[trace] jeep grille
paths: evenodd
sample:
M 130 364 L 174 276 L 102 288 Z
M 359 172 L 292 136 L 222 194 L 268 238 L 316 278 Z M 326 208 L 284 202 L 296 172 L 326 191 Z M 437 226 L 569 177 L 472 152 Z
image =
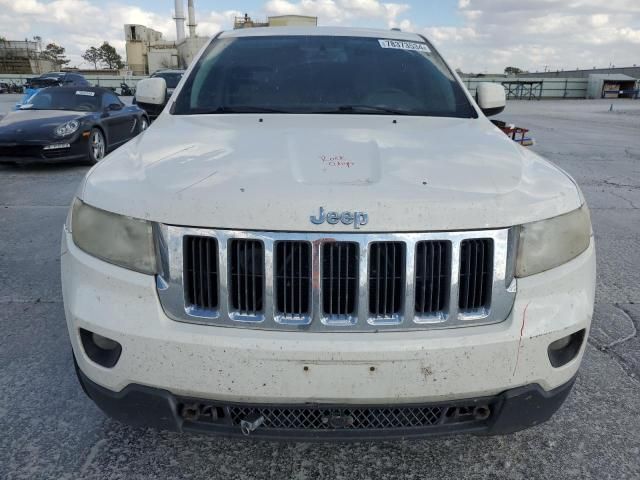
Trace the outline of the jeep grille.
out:
M 515 295 L 515 283 L 513 279 L 509 229 L 469 232 L 387 234 L 337 234 L 332 237 L 325 234 L 269 232 L 247 232 L 162 226 L 157 231 L 163 274 L 158 276 L 158 291 L 165 312 L 176 321 L 276 330 L 280 329 L 320 331 L 359 331 L 443 328 L 495 323 L 505 320 L 512 308 Z

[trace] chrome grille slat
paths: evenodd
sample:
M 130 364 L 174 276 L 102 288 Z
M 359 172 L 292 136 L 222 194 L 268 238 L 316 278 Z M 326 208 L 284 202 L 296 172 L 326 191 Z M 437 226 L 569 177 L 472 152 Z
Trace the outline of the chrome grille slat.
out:
M 418 330 L 498 323 L 506 319 L 513 305 L 517 285 L 506 265 L 514 266 L 509 251 L 509 229 L 474 231 L 382 234 L 368 233 L 325 234 L 317 233 L 232 231 L 156 225 L 154 229 L 162 267 L 157 281 L 158 293 L 164 310 L 172 319 L 183 322 L 273 330 L 305 330 L 319 332 L 343 331 Z
M 324 323 L 343 324 L 350 324 L 356 321 L 357 306 L 353 300 L 355 296 L 351 294 L 351 300 L 347 301 L 350 297 L 343 295 L 343 291 L 356 290 L 358 280 L 355 275 L 357 262 L 357 244 L 350 242 L 328 242 L 323 244 L 321 251 L 321 279 L 323 318 Z M 343 265 L 346 272 L 350 272 L 346 265 L 353 263 L 351 275 L 343 274 Z
M 464 240 L 461 245 L 461 269 L 460 273 L 461 283 L 461 291 L 459 297 L 459 307 L 461 311 L 482 311 L 489 308 L 491 299 L 488 293 L 488 285 L 489 281 L 492 276 L 492 264 L 491 259 L 492 239 L 480 239 Z
M 263 299 L 264 287 L 263 282 L 264 262 L 263 247 L 261 242 L 257 240 L 237 239 L 231 241 L 231 269 L 230 273 L 232 280 L 231 298 L 230 307 L 242 317 L 258 317 L 263 310 Z
M 218 285 L 218 275 L 217 260 L 214 253 L 214 260 L 212 263 L 210 253 L 212 249 L 217 250 L 216 239 L 196 237 L 185 237 L 184 242 L 184 247 L 185 251 L 190 253 L 185 258 L 184 262 L 185 268 L 185 291 L 186 295 L 185 302 L 188 306 L 205 309 L 215 309 L 218 305 L 218 297 L 217 293 Z
M 417 254 L 416 260 L 419 264 L 417 266 L 416 281 L 418 285 L 415 301 L 415 309 L 417 314 L 423 316 L 427 315 L 437 316 L 443 313 L 447 307 L 448 290 L 450 283 L 450 258 L 451 254 L 449 241 L 423 241 L 416 244 Z
M 405 282 L 405 245 L 401 242 L 375 242 L 370 245 L 369 282 L 369 309 L 370 323 L 374 324 L 379 323 L 387 324 L 392 323 L 398 323 L 402 322 L 403 297 L 402 286 Z
M 286 321 L 298 319 L 308 316 L 310 312 L 311 250 L 309 242 L 298 242 L 282 241 L 276 243 L 275 269 L 276 289 L 276 311 L 282 321 Z

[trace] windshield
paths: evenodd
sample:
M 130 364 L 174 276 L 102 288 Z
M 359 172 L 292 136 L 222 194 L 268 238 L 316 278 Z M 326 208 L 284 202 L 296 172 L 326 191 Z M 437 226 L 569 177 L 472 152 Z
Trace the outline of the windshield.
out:
M 70 89 L 53 88 L 40 91 L 30 98 L 27 105 L 23 105 L 21 109 L 46 110 L 60 110 L 83 111 L 96 111 L 100 110 L 101 102 L 101 95 L 95 91 L 78 89 Z
M 56 77 L 38 77 L 28 81 L 28 85 L 32 88 L 44 88 L 59 85 L 61 82 L 60 78 Z
M 173 114 L 244 113 L 258 112 L 284 113 L 395 114 L 460 117 L 475 117 L 476 113 L 450 71 L 431 46 L 426 43 L 396 41 L 376 38 L 329 36 L 264 36 L 218 39 L 211 43 L 195 66 L 179 96 L 173 110 Z
M 167 88 L 176 88 L 183 74 L 181 73 L 159 73 L 152 76 L 157 77 L 165 79 L 166 84 Z

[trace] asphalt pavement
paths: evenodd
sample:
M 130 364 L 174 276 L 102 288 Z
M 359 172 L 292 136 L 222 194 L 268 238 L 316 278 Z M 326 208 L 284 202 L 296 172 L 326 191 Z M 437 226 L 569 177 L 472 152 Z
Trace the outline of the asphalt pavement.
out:
M 279 479 L 463 479 L 482 478 L 529 479 L 640 479 L 640 261 L 640 101 L 565 101 L 513 101 L 499 118 L 530 128 L 537 142 L 533 148 L 572 174 L 581 186 L 590 205 L 597 244 L 598 262 L 597 306 L 586 355 L 573 392 L 557 415 L 545 425 L 505 437 L 444 437 L 421 441 L 341 444 L 279 443 L 222 439 L 204 435 L 180 434 L 128 427 L 105 417 L 83 394 L 74 374 L 61 297 L 59 251 L 62 226 L 76 187 L 89 167 L 74 165 L 20 167 L 0 165 L 0 478 L 13 479 Z M 0 94 L 0 112 L 8 110 L 18 97 Z

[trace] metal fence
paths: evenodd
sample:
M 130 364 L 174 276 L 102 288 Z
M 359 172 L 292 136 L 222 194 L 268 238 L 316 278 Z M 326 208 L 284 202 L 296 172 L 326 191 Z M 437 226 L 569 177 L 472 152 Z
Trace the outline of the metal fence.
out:
M 83 75 L 92 85 L 97 86 L 118 88 L 123 81 L 131 87 L 136 85 L 138 81 L 147 78 L 147 76 L 132 76 L 110 75 Z M 0 82 L 13 83 L 21 85 L 24 84 L 27 79 L 37 77 L 37 74 L 0 74 Z
M 509 99 L 530 99 L 559 98 L 578 99 L 587 97 L 587 88 L 588 80 L 579 78 L 532 78 L 506 77 L 502 76 L 496 77 L 488 77 L 466 78 L 461 79 L 473 96 L 478 84 L 482 82 L 500 83 L 504 85 Z M 119 87 L 120 83 L 124 82 L 133 87 L 139 81 L 147 77 L 141 76 L 96 75 L 84 75 L 90 83 L 97 86 L 112 87 Z M 0 82 L 23 84 L 28 79 L 38 75 L 32 74 L 0 74 Z M 522 82 L 519 87 L 516 82 Z
M 587 89 L 588 79 L 574 78 L 536 78 L 528 77 L 524 78 L 514 77 L 488 77 L 470 78 L 463 78 L 464 83 L 473 96 L 474 95 L 478 84 L 484 82 L 500 83 L 504 85 L 509 99 L 516 99 L 569 98 L 578 99 L 587 97 Z

